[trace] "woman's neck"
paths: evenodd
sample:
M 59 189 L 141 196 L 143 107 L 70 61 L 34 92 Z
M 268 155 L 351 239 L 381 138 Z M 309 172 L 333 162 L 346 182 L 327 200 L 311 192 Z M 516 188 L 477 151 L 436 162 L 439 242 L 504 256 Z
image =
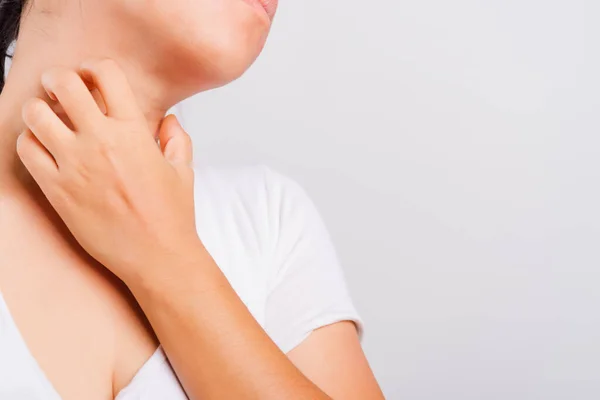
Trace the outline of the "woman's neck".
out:
M 150 132 L 155 132 L 167 110 L 179 100 L 167 91 L 167 87 L 154 76 L 141 68 L 142 60 L 135 60 L 131 54 L 126 58 L 112 52 L 102 48 L 101 43 L 90 48 L 90 43 L 78 43 L 71 38 L 61 38 L 60 32 L 54 32 L 53 43 L 69 43 L 68 47 L 50 46 L 46 31 L 22 29 L 5 86 L 0 96 L 0 197 L 7 196 L 40 194 L 30 176 L 21 162 L 16 152 L 16 138 L 26 128 L 21 116 L 21 108 L 25 101 L 32 97 L 39 97 L 48 100 L 40 82 L 41 75 L 47 69 L 53 66 L 66 66 L 76 69 L 82 61 L 90 58 L 107 57 L 114 58 L 122 67 L 137 98 L 138 104 L 145 114 L 148 122 Z M 93 52 L 89 51 L 93 47 Z

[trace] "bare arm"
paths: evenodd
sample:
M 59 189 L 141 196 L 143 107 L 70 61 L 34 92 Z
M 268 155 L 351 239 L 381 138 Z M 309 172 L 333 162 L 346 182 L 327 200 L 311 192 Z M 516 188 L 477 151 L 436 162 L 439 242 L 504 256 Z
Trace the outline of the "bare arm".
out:
M 199 247 L 192 257 L 167 262 L 171 265 L 169 277 L 157 277 L 128 284 L 146 314 L 184 387 L 191 399 L 220 398 L 301 399 L 324 399 L 330 396 L 342 398 L 383 398 L 361 350 L 352 322 L 336 324 L 318 330 L 286 357 L 271 340 L 252 316 L 207 252 Z
M 383 395 L 371 370 L 361 347 L 355 326 L 352 322 L 344 321 L 318 328 L 305 340 L 298 346 L 288 353 L 288 357 L 300 370 L 308 378 L 334 399 L 382 399 Z

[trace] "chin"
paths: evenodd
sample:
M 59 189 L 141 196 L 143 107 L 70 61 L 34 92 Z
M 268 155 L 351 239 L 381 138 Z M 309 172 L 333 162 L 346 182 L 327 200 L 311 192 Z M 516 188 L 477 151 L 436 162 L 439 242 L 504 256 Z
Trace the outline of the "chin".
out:
M 197 81 L 206 83 L 212 88 L 221 86 L 240 78 L 254 62 L 263 50 L 269 31 L 269 26 L 255 16 L 256 21 L 238 25 L 214 35 L 211 40 L 203 41 L 204 47 L 196 49 L 193 57 L 197 66 Z
M 175 84 L 186 84 L 189 92 L 199 92 L 222 86 L 237 79 L 252 65 L 263 49 L 271 26 L 271 20 L 266 12 L 255 7 L 243 0 L 197 0 L 197 2 L 186 1 L 186 6 L 179 9 L 171 4 L 168 10 L 163 9 L 163 14 L 153 16 L 154 29 L 149 31 L 156 33 L 147 39 L 150 42 L 156 37 L 155 43 L 149 43 L 150 47 L 156 47 L 157 60 L 161 65 L 161 69 L 172 78 Z M 157 32 L 157 26 L 162 27 Z M 155 24 L 160 20 L 160 25 Z

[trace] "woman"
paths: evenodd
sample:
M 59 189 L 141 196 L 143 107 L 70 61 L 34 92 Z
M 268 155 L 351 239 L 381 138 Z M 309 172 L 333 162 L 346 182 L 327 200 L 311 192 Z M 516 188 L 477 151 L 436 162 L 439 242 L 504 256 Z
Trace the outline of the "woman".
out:
M 360 321 L 350 301 L 332 245 L 316 209 L 298 184 L 266 167 L 193 169 L 191 141 L 173 116 L 163 117 L 169 108 L 193 94 L 223 85 L 239 77 L 257 57 L 265 42 L 276 7 L 276 1 L 241 0 L 149 1 L 145 0 L 0 0 L 0 27 L 6 47 L 17 39 L 12 64 L 0 97 L 0 383 L 1 399 L 101 399 L 136 400 L 230 398 L 382 398 L 359 344 Z

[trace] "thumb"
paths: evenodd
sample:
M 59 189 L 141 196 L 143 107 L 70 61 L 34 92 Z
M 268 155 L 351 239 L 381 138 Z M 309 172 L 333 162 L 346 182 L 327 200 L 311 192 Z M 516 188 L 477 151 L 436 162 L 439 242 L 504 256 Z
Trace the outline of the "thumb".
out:
M 190 137 L 184 130 L 173 113 L 164 118 L 160 126 L 158 135 L 161 150 L 166 159 L 173 165 L 182 164 L 188 166 L 192 166 L 193 156 L 193 145 Z

